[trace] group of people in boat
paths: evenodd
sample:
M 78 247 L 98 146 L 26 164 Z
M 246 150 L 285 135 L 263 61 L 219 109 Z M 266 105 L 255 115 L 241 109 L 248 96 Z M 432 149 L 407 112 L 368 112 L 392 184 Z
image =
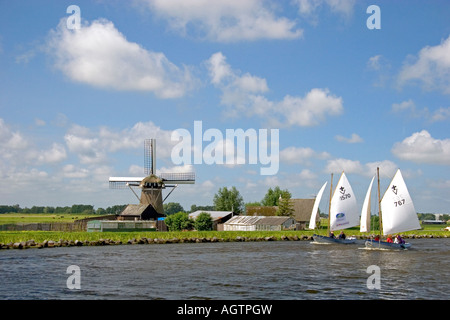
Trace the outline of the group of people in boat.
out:
M 401 244 L 405 244 L 405 242 L 403 238 L 398 234 L 398 236 L 397 234 L 393 240 L 393 235 L 388 235 L 386 239 L 386 242 L 391 243 Z M 374 240 L 375 241 L 380 241 L 380 237 L 381 236 L 377 235 L 373 238 Z
M 344 240 L 346 237 L 345 233 L 342 230 L 337 238 L 338 239 Z M 329 235 L 329 237 L 334 238 L 332 239 L 336 239 L 336 236 L 335 236 L 333 231 L 331 231 Z
M 386 241 L 386 242 L 391 243 L 401 244 L 405 244 L 405 242 L 403 238 L 399 235 L 396 235 L 394 239 L 392 236 L 393 235 L 388 235 Z M 346 237 L 345 233 L 342 230 L 337 238 L 338 239 L 344 240 Z M 373 240 L 376 241 L 380 241 L 380 236 L 378 235 L 374 236 L 372 236 Z M 330 238 L 336 239 L 336 236 L 335 236 L 333 231 L 331 231 L 329 235 Z

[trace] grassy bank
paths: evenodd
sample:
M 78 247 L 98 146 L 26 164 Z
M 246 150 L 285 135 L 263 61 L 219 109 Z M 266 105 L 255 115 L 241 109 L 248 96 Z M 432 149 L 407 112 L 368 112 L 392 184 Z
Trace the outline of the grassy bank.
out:
M 133 243 L 138 242 L 143 239 L 148 242 L 154 242 L 154 238 L 159 240 L 155 242 L 195 241 L 199 241 L 215 239 L 215 241 L 239 241 L 244 240 L 255 241 L 268 238 L 270 240 L 310 240 L 312 235 L 315 233 L 326 235 L 326 227 L 322 227 L 320 230 L 284 231 L 214 231 L 162 232 L 104 232 L 100 233 L 94 232 L 71 232 L 49 231 L 0 231 L 0 244 L 20 243 L 33 240 L 37 243 L 42 243 L 46 241 L 59 242 L 65 241 L 68 242 L 97 243 L 101 243 L 103 239 L 107 239 L 112 243 Z M 53 214 L 2 214 L 0 217 L 0 224 L 13 223 L 31 223 L 72 222 L 76 219 L 91 217 L 93 215 Z M 426 238 L 430 237 L 439 238 L 450 236 L 450 231 L 444 231 L 445 225 L 424 225 L 422 230 L 411 231 L 402 233 L 405 237 Z M 347 236 L 355 236 L 359 238 L 365 238 L 369 234 L 359 232 L 359 227 L 356 227 L 345 230 Z M 326 226 L 325 221 L 321 226 Z M 370 233 L 377 233 L 376 230 Z
M 205 231 L 201 232 L 197 231 L 179 232 L 72 232 L 32 231 L 6 231 L 0 232 L 0 244 L 28 242 L 26 241 L 33 240 L 37 243 L 43 243 L 47 241 L 51 241 L 56 243 L 67 242 L 72 242 L 72 246 L 75 241 L 81 244 L 100 245 L 104 244 L 106 238 L 110 244 L 143 243 L 154 242 L 158 243 L 175 242 L 235 241 L 286 240 L 310 240 L 314 232 L 307 230 L 302 231 Z M 446 231 L 418 230 L 402 233 L 405 238 L 442 238 L 450 236 L 450 232 Z M 362 239 L 367 237 L 367 234 L 362 234 L 357 231 L 347 230 L 346 235 L 354 235 Z M 321 230 L 318 234 L 325 234 L 327 230 Z

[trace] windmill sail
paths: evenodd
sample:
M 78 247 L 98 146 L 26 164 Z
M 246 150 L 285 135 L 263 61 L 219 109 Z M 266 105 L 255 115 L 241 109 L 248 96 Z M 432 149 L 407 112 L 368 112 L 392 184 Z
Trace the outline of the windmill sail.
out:
M 383 227 L 383 234 L 385 235 L 407 231 L 419 229 L 421 228 L 414 205 L 400 171 L 398 169 L 381 201 L 381 207 Z
M 309 227 L 308 228 L 312 230 L 314 230 L 316 227 L 316 221 L 318 210 L 319 204 L 321 200 L 322 196 L 322 195 L 327 184 L 327 182 L 325 182 L 321 189 L 319 191 L 316 197 L 313 207 L 310 219 Z
M 371 203 L 370 199 L 371 197 L 371 193 L 373 182 L 375 177 L 373 177 L 368 188 L 363 205 L 361 213 L 360 230 L 360 232 L 369 232 L 370 230 L 370 220 L 371 210 L 370 212 Z
M 356 199 L 350 184 L 344 172 L 342 173 L 331 200 L 330 209 L 330 229 L 331 231 L 349 228 L 355 226 L 359 225 L 359 213 L 357 207 Z

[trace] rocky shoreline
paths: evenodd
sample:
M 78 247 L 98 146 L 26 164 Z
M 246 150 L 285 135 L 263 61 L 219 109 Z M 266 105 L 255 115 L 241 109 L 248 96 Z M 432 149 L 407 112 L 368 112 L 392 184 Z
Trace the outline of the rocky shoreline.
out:
M 186 243 L 222 242 L 238 242 L 261 241 L 313 241 L 312 236 L 302 235 L 304 236 L 287 236 L 283 235 L 279 238 L 274 236 L 262 237 L 250 237 L 238 236 L 234 238 L 227 238 L 227 239 L 215 237 L 203 237 L 199 238 L 195 237 L 177 238 L 164 239 L 162 238 L 149 238 L 143 237 L 138 239 L 134 238 L 124 242 L 119 240 L 103 239 L 90 241 L 70 240 L 65 240 L 61 239 L 57 241 L 50 240 L 46 240 L 42 242 L 37 242 L 33 240 L 24 241 L 20 242 L 0 243 L 0 249 L 24 249 L 35 248 L 40 249 L 44 248 L 65 247 L 95 246 L 118 245 L 155 244 Z M 440 238 L 447 238 L 447 236 L 429 235 L 416 235 L 402 235 L 403 239 Z M 369 237 L 359 236 L 357 240 L 364 240 L 369 239 Z

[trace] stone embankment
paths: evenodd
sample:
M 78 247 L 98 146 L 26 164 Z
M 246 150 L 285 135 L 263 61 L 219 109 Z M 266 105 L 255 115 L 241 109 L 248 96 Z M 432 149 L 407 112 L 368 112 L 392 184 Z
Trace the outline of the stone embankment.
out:
M 39 248 L 93 246 L 118 245 L 126 244 L 130 245 L 139 244 L 157 244 L 180 243 L 193 243 L 216 242 L 238 242 L 261 241 L 311 241 L 312 237 L 307 235 L 293 236 L 287 236 L 283 235 L 278 238 L 274 236 L 260 237 L 250 237 L 238 236 L 234 238 L 227 238 L 227 239 L 215 237 L 203 237 L 199 238 L 195 237 L 177 238 L 163 239 L 165 238 L 149 238 L 143 237 L 138 239 L 134 238 L 124 242 L 119 240 L 103 239 L 90 241 L 70 240 L 65 240 L 61 239 L 57 241 L 47 240 L 40 242 L 33 240 L 24 241 L 20 242 L 0 243 L 0 249 L 16 249 Z M 439 238 L 442 236 L 431 235 L 416 235 L 404 235 L 403 238 L 411 239 L 424 238 Z M 357 239 L 363 240 L 369 238 L 365 236 L 358 236 Z

